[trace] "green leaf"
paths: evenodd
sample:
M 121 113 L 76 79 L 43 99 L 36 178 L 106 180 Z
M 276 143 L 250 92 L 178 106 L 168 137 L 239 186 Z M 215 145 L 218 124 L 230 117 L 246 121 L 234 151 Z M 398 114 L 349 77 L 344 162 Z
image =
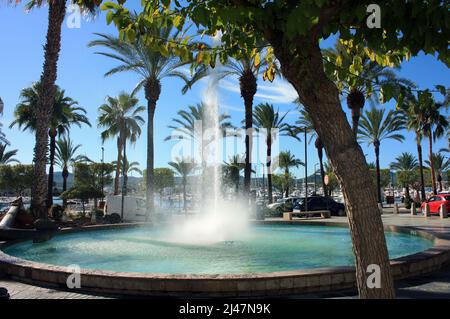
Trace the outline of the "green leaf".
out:
M 159 48 L 160 53 L 165 57 L 167 57 L 165 58 L 169 57 L 169 51 L 167 45 L 161 45 Z
M 181 16 L 177 16 L 173 19 L 172 23 L 173 22 L 174 27 L 178 28 L 180 25 L 181 20 Z
M 113 13 L 112 11 L 108 11 L 106 17 L 106 21 L 108 25 L 110 25 L 113 19 Z
M 444 96 L 446 95 L 447 91 L 445 87 L 441 85 L 436 85 L 435 88 Z
M 255 68 L 258 68 L 259 67 L 261 62 L 260 55 L 261 54 L 257 53 L 255 55 L 253 64 Z

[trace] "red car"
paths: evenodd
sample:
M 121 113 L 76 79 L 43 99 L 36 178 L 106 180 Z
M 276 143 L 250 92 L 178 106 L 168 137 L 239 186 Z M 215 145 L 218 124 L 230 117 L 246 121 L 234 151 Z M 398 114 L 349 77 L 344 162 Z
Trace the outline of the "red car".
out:
M 423 213 L 426 202 L 429 205 L 431 214 L 439 214 L 439 210 L 441 205 L 444 204 L 446 205 L 447 212 L 450 212 L 450 193 L 445 193 L 443 194 L 438 194 L 431 197 L 425 202 L 424 201 L 421 205 L 421 213 L 422 211 Z

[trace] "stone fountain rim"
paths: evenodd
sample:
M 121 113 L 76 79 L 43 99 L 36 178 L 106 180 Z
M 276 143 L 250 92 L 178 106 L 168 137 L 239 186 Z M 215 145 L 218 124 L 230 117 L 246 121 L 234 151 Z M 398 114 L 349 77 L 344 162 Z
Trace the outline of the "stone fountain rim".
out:
M 89 291 L 126 295 L 182 296 L 196 294 L 205 294 L 209 296 L 267 296 L 297 293 L 324 292 L 346 289 L 351 289 L 355 287 L 355 267 L 351 266 L 329 267 L 275 272 L 232 274 L 173 274 L 153 273 L 119 272 L 100 270 L 81 269 L 82 290 Z M 433 272 L 439 269 L 445 264 L 450 262 L 450 240 L 442 239 L 431 233 L 426 231 L 407 226 L 384 225 L 385 230 L 391 232 L 406 233 L 431 240 L 434 245 L 428 249 L 420 252 L 391 260 L 391 268 L 395 280 L 408 278 Z M 20 281 L 61 287 L 67 289 L 66 282 L 68 276 L 72 274 L 67 267 L 35 262 L 11 256 L 5 253 L 1 249 L 19 243 L 24 239 L 0 243 L 0 273 L 4 273 Z M 124 224 L 87 226 L 80 228 L 61 229 L 61 233 L 70 233 L 111 229 L 150 226 L 146 223 L 128 223 Z M 349 227 L 344 223 L 329 221 L 323 221 L 319 223 L 312 221 L 255 221 L 254 224 L 280 224 Z

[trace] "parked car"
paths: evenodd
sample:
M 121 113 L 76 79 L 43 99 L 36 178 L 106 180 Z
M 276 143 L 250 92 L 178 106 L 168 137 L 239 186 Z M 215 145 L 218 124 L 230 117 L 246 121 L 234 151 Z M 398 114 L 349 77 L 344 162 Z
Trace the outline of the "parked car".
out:
M 346 216 L 346 212 L 345 205 L 341 203 L 336 202 L 335 200 L 330 197 L 318 196 L 308 197 L 308 211 L 314 211 L 329 210 L 332 216 Z M 303 197 L 295 206 L 293 212 L 297 213 L 305 211 L 305 202 Z
M 297 197 L 285 197 L 287 198 L 282 198 L 277 201 L 277 202 L 267 205 L 267 208 L 271 210 L 272 211 L 277 212 L 281 217 L 283 212 L 292 211 L 292 210 L 296 205 L 301 198 Z
M 427 201 L 422 203 L 421 206 L 421 212 L 423 212 L 426 203 L 428 203 L 430 209 L 430 213 L 433 214 L 439 214 L 440 205 L 445 204 L 448 213 L 450 210 L 450 193 L 442 193 L 433 196 L 428 199 Z

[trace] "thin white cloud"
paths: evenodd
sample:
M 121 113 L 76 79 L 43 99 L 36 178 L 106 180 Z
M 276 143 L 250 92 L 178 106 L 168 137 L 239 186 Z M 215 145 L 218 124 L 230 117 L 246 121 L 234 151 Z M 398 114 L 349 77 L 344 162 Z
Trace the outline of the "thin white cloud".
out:
M 255 98 L 271 103 L 284 104 L 291 104 L 298 96 L 294 88 L 286 81 L 282 79 L 276 79 L 273 83 L 267 84 L 258 84 L 258 90 L 255 96 Z M 221 88 L 234 93 L 240 94 L 240 90 L 239 83 L 236 79 L 229 79 L 220 81 L 220 86 Z

